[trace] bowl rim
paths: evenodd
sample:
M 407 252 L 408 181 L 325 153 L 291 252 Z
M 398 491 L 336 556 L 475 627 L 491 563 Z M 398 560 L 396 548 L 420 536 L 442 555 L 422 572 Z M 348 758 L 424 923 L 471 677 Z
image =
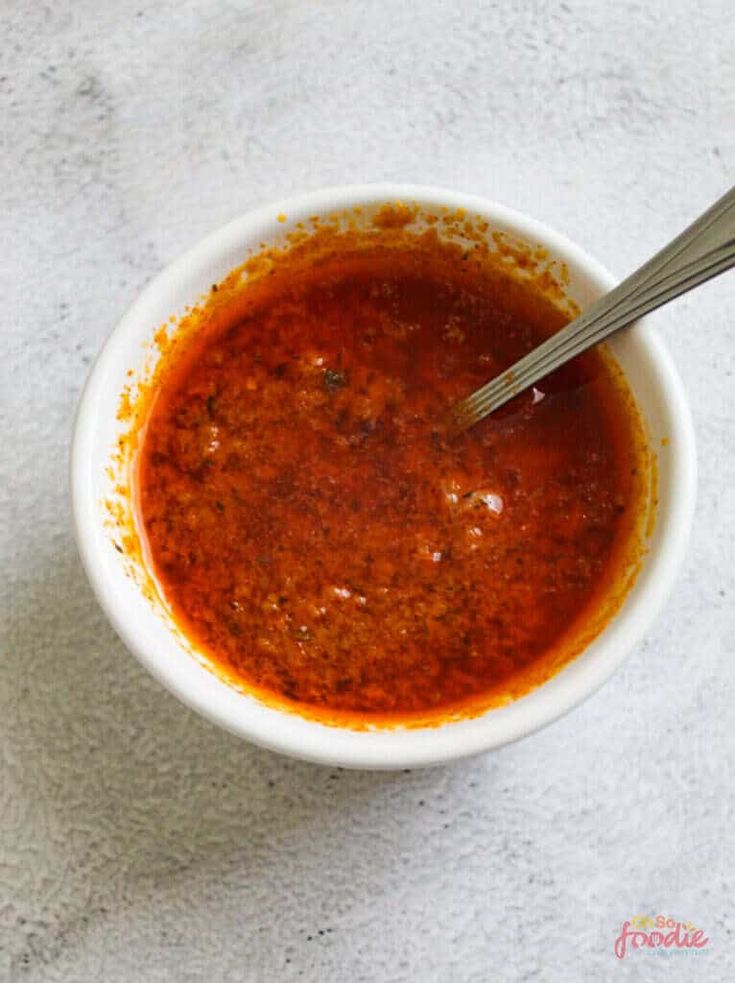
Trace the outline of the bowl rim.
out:
M 107 564 L 99 549 L 100 511 L 95 497 L 93 476 L 96 421 L 103 407 L 118 409 L 119 391 L 110 394 L 106 379 L 123 357 L 125 339 L 155 298 L 181 292 L 192 271 L 216 253 L 245 248 L 267 237 L 263 227 L 279 228 L 278 215 L 295 219 L 393 200 L 411 200 L 425 207 L 461 208 L 473 212 L 529 241 L 541 243 L 555 256 L 579 268 L 599 291 L 610 290 L 618 281 L 600 264 L 565 236 L 535 219 L 486 198 L 433 186 L 396 183 L 375 183 L 325 188 L 273 202 L 252 210 L 210 233 L 155 275 L 111 331 L 92 366 L 78 402 L 70 453 L 70 480 L 74 531 L 83 566 L 99 603 L 124 644 L 155 677 L 189 707 L 238 736 L 275 751 L 319 763 L 366 769 L 396 769 L 440 764 L 497 748 L 527 735 L 563 716 L 600 688 L 643 637 L 661 609 L 675 581 L 687 545 L 696 499 L 696 455 L 693 425 L 684 389 L 669 353 L 645 318 L 629 329 L 647 353 L 665 401 L 670 439 L 670 495 L 664 515 L 657 515 L 657 545 L 645 557 L 646 583 L 631 606 L 626 604 L 588 647 L 552 678 L 515 702 L 472 718 L 437 726 L 360 730 L 324 724 L 243 696 L 200 665 L 200 670 L 223 689 L 206 684 L 196 688 L 172 661 L 158 656 L 126 612 L 107 573 Z M 182 298 L 172 310 L 183 308 L 190 298 Z M 194 661 L 179 645 L 180 657 Z M 151 335 L 157 325 L 147 324 Z

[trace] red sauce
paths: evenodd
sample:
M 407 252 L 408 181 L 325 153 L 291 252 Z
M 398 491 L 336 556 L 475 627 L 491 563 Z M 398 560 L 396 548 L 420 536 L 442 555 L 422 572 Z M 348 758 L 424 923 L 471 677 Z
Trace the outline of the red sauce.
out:
M 541 292 L 448 247 L 416 241 L 416 248 L 375 245 L 328 256 L 245 287 L 239 301 L 201 332 L 163 376 L 146 428 L 139 464 L 140 509 L 150 557 L 161 588 L 184 632 L 223 674 L 262 696 L 316 716 L 353 715 L 363 720 L 433 715 L 488 702 L 531 686 L 580 650 L 571 642 L 602 628 L 602 598 L 623 576 L 642 502 L 637 418 L 619 377 L 601 353 L 589 353 L 472 430 L 454 436 L 445 424 L 448 407 L 509 365 L 567 319 Z

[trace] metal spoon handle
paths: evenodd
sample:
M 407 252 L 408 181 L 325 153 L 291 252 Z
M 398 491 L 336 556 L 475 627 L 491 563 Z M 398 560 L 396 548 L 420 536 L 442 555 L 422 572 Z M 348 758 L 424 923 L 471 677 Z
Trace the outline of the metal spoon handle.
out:
M 637 319 L 705 281 L 735 266 L 735 189 L 734 187 L 668 245 L 616 287 L 597 301 L 585 312 L 519 360 L 501 375 L 489 382 L 453 408 L 453 414 L 462 429 L 472 425 L 571 359 Z

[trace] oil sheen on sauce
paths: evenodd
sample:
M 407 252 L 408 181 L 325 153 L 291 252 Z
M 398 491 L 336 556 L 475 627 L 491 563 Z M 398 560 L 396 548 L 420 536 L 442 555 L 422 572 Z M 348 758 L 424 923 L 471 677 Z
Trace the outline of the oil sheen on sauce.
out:
M 435 242 L 432 248 L 415 246 L 348 249 L 262 282 L 210 331 L 203 331 L 163 377 L 149 416 L 139 462 L 139 505 L 148 551 L 162 590 L 181 629 L 222 673 L 262 697 L 318 717 L 348 716 L 369 721 L 429 717 L 485 704 L 534 685 L 576 652 L 563 640 L 601 629 L 600 602 L 628 562 L 642 499 L 639 427 L 630 398 L 608 358 L 589 352 L 466 433 L 453 434 L 446 424 L 448 407 L 509 365 L 567 319 L 537 290 Z

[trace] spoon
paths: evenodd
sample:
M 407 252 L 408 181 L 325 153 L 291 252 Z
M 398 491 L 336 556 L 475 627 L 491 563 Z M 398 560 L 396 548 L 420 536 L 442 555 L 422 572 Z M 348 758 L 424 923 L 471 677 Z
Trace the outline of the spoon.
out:
M 735 186 L 676 238 L 615 288 L 599 299 L 586 311 L 528 353 L 509 368 L 453 407 L 451 412 L 460 430 L 475 424 L 518 394 L 583 352 L 644 315 L 735 265 Z

